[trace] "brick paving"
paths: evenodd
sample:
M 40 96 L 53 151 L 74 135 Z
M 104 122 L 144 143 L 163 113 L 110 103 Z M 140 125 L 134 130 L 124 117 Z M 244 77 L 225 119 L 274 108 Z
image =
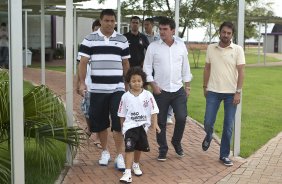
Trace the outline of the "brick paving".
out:
M 158 162 L 156 158 L 158 154 L 155 136 L 150 130 L 148 137 L 151 149 L 149 153 L 142 154 L 141 159 L 141 167 L 144 173 L 142 177 L 137 177 L 133 176 L 133 183 L 165 183 L 169 184 L 176 183 L 182 184 L 191 183 L 251 183 L 279 183 L 282 179 L 282 133 L 271 141 L 255 154 L 246 160 L 233 158 L 235 161 L 233 167 L 227 167 L 221 164 L 218 159 L 219 145 L 216 141 L 212 141 L 210 149 L 206 152 L 201 151 L 201 142 L 205 135 L 201 126 L 189 118 L 187 124 L 184 134 L 183 141 L 183 147 L 186 155 L 182 158 L 177 157 L 171 144 L 169 147 L 168 158 L 166 162 Z M 91 139 L 81 145 L 75 158 L 73 166 L 66 168 L 65 173 L 61 175 L 59 183 L 68 184 L 90 184 L 95 183 L 99 184 L 118 183 L 119 179 L 122 175 L 122 172 L 115 170 L 113 161 L 106 167 L 99 166 L 98 161 L 101 150 L 96 147 Z M 65 100 L 65 73 L 46 70 L 46 85 L 53 90 Z M 81 97 L 74 93 L 74 114 L 78 125 L 83 128 L 86 126 L 81 112 L 79 108 Z M 40 69 L 24 68 L 24 79 L 31 81 L 36 84 L 40 84 Z M 115 152 L 113 140 L 109 137 L 109 145 L 112 161 L 115 157 Z M 173 132 L 173 125 L 169 125 L 167 131 L 168 142 Z
M 219 184 L 224 184 L 226 183 L 231 184 L 235 183 L 242 184 L 254 183 L 277 184 L 282 184 L 282 132 L 272 139 L 265 145 L 254 154 L 248 158 L 246 163 L 242 164 L 237 170 L 229 174 L 220 181 Z

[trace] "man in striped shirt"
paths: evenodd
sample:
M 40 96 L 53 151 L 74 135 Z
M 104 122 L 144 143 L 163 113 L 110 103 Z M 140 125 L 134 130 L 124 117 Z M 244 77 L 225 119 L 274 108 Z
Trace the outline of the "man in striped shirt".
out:
M 110 154 L 107 146 L 108 132 L 107 130 L 110 126 L 109 113 L 111 117 L 111 129 L 113 132 L 113 136 L 117 153 L 118 155 L 115 160 L 116 169 L 123 170 L 125 169 L 124 160 L 122 154 L 123 137 L 121 133 L 121 127 L 119 118 L 117 115 L 118 108 L 121 97 L 125 90 L 125 85 L 123 77 L 126 73 L 129 67 L 128 57 L 130 58 L 128 41 L 125 37 L 114 30 L 116 18 L 114 11 L 110 9 L 104 9 L 100 15 L 101 28 L 85 37 L 80 47 L 79 54 L 81 58 L 79 66 L 79 74 L 81 81 L 85 81 L 87 64 L 91 60 L 91 70 L 90 74 L 91 82 L 89 90 L 91 94 L 90 99 L 89 118 L 91 123 L 90 128 L 90 132 L 97 132 L 100 138 L 103 151 L 99 163 L 100 165 L 107 166 L 110 159 Z M 87 89 L 85 83 L 80 83 L 80 93 L 83 94 L 86 89 Z

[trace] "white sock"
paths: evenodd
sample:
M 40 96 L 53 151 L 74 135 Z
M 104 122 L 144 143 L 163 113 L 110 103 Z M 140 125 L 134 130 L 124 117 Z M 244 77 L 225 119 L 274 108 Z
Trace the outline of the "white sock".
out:
M 131 169 L 125 169 L 125 173 L 130 173 L 131 175 Z

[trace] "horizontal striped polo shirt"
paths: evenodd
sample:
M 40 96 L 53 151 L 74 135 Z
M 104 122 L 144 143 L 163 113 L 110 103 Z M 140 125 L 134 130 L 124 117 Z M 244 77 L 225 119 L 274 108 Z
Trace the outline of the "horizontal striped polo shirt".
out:
M 123 71 L 122 60 L 130 58 L 129 49 L 129 45 L 126 37 L 114 31 L 112 35 L 108 38 L 102 34 L 99 28 L 98 30 L 86 36 L 80 46 L 79 51 L 79 55 L 89 58 L 91 65 L 91 71 L 90 73 L 91 77 L 90 92 L 99 93 L 112 93 L 118 91 L 124 91 L 125 89 L 123 77 Z

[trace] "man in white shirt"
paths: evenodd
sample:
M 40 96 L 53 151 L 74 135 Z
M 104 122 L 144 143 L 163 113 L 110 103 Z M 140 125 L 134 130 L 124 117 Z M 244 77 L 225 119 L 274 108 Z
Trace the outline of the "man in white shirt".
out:
M 170 105 L 172 106 L 175 116 L 176 121 L 173 135 L 171 142 L 178 156 L 184 156 L 184 152 L 182 148 L 181 143 L 186 122 L 187 112 L 187 98 L 190 93 L 190 83 L 192 76 L 188 60 L 188 53 L 184 42 L 174 38 L 173 36 L 175 32 L 175 21 L 169 18 L 162 17 L 159 22 L 160 40 L 151 43 L 148 48 L 146 54 L 143 69 L 147 75 L 147 82 L 149 82 L 152 88 L 154 96 L 159 107 L 158 124 L 161 130 L 161 133 L 157 134 L 157 141 L 159 145 L 159 152 L 158 161 L 165 161 L 168 150 L 168 147 L 166 137 L 166 124 L 168 109 Z M 152 76 L 152 72 L 154 69 L 154 76 Z M 183 81 L 185 85 L 183 88 Z

